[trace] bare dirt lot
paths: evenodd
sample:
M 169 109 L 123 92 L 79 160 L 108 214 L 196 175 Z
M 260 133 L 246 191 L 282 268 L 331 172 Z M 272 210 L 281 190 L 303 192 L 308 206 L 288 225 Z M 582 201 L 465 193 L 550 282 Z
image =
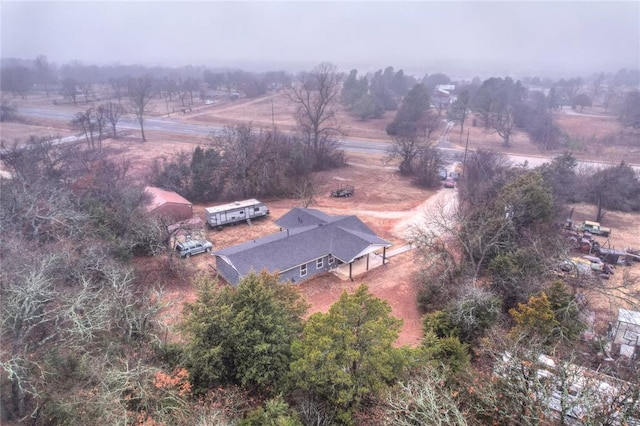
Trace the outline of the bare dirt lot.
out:
M 320 209 L 330 214 L 356 214 L 379 235 L 397 246 L 407 243 L 401 228 L 414 221 L 434 193 L 413 187 L 408 179 L 398 174 L 396 165 L 382 155 L 347 154 L 349 166 L 338 170 L 317 174 L 322 189 L 310 207 Z M 421 337 L 420 313 L 416 304 L 416 277 L 419 267 L 411 251 L 392 258 L 386 266 L 371 270 L 352 281 L 344 281 L 330 274 L 313 279 L 300 285 L 300 291 L 311 304 L 310 312 L 325 312 L 343 291 L 352 291 L 361 283 L 366 283 L 373 294 L 388 301 L 392 307 L 394 315 L 405 321 L 397 344 L 416 345 Z M 258 127 L 275 125 L 282 129 L 293 129 L 292 108 L 279 93 L 254 100 L 243 99 L 211 105 L 199 105 L 187 114 L 171 114 L 170 120 L 218 126 L 250 121 Z M 183 150 L 191 151 L 196 144 L 205 144 L 207 138 L 147 131 L 148 142 L 142 144 L 138 130 L 126 131 L 122 139 L 105 141 L 105 149 L 114 157 L 130 160 L 134 175 L 141 179 L 145 176 L 154 158 L 170 157 Z M 640 163 L 640 154 L 630 151 L 627 147 L 599 148 L 591 142 L 610 132 L 621 131 L 615 121 L 583 115 L 558 114 L 559 125 L 582 138 L 584 148 L 577 155 L 615 162 L 622 160 Z M 263 199 L 271 211 L 270 218 L 217 231 L 207 230 L 208 237 L 218 249 L 266 235 L 279 229 L 271 222 L 293 207 L 301 205 L 297 199 Z M 167 280 L 161 261 L 138 259 L 138 266 L 144 273 L 165 285 L 165 299 L 169 304 L 164 313 L 167 323 L 175 323 L 179 319 L 183 301 L 194 301 L 195 293 L 188 280 Z M 609 211 L 603 223 L 614 230 L 608 244 L 615 248 L 640 247 L 640 216 Z M 1 138 L 8 141 L 34 134 L 41 136 L 56 134 L 63 136 L 73 133 L 67 124 L 32 118 L 22 123 L 2 123 Z M 389 140 L 384 130 L 394 113 L 388 113 L 383 119 L 364 122 L 349 117 L 343 113 L 338 116 L 348 136 L 365 140 Z M 501 140 L 481 127 L 470 126 L 470 148 L 502 149 Z M 212 256 L 201 255 L 184 261 L 188 270 L 214 273 Z M 516 134 L 509 152 L 540 155 L 540 151 L 521 134 Z M 330 190 L 341 184 L 350 184 L 356 187 L 356 196 L 349 198 L 332 198 L 328 196 Z M 617 312 L 607 303 L 598 303 L 596 321 L 605 323 Z M 593 206 L 578 205 L 573 218 L 576 223 L 594 217 Z M 155 102 L 150 109 L 155 117 L 163 116 L 161 102 Z M 466 140 L 453 130 L 450 139 L 451 143 L 463 144 Z M 640 282 L 640 264 L 626 269 Z M 623 275 L 617 272 L 607 285 L 614 286 Z M 195 214 L 202 216 L 205 205 L 194 206 Z M 66 105 L 60 108 L 82 110 L 86 105 L 76 107 Z M 40 101 L 51 108 L 51 99 Z M 38 104 L 38 100 L 31 100 L 30 105 Z

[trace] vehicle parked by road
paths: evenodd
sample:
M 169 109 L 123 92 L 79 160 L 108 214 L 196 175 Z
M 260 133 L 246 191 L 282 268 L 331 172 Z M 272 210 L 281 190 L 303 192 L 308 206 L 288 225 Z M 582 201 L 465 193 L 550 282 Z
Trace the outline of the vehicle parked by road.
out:
M 208 253 L 212 250 L 213 244 L 206 240 L 187 240 L 187 241 L 176 244 L 176 250 L 182 258 L 188 258 L 194 255 L 202 253 Z
M 355 192 L 355 188 L 353 186 L 349 185 L 343 185 L 331 191 L 331 197 L 349 197 L 353 196 Z
M 455 188 L 455 184 L 456 184 L 455 180 L 453 177 L 449 176 L 444 181 L 444 187 L 447 188 Z

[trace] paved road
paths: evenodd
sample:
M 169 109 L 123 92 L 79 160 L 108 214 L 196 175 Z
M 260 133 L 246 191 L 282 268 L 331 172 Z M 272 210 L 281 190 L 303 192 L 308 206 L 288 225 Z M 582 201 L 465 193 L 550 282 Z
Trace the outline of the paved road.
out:
M 171 133 L 207 136 L 213 132 L 223 129 L 219 126 L 208 126 L 192 124 L 175 121 L 170 118 L 146 118 L 144 122 L 145 130 L 160 131 Z M 355 139 L 345 139 L 340 142 L 340 147 L 346 151 L 371 154 L 386 154 L 392 142 L 382 142 L 366 141 Z M 74 117 L 75 113 L 54 108 L 33 107 L 23 106 L 18 110 L 20 115 L 43 118 L 68 122 Z M 462 155 L 463 150 L 449 143 L 448 137 L 454 125 L 454 122 L 448 122 L 439 139 L 437 147 L 448 156 L 454 159 Z M 529 167 L 535 167 L 549 161 L 548 157 L 536 156 L 508 155 L 514 164 L 527 163 Z M 139 129 L 139 124 L 135 118 L 126 116 L 121 118 L 118 124 L 118 129 L 135 130 Z M 583 161 L 578 164 L 599 167 L 607 166 L 608 163 Z M 640 172 L 640 165 L 633 165 L 636 171 Z

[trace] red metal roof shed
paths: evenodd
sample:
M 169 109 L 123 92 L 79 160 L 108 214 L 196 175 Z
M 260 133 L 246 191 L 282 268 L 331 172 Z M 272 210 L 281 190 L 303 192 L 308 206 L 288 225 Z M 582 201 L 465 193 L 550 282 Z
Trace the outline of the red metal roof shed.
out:
M 147 211 L 152 214 L 160 216 L 171 220 L 175 222 L 186 220 L 193 217 L 192 203 L 173 191 L 168 191 L 155 187 L 146 187 L 145 191 L 152 196 L 151 201 L 147 207 Z

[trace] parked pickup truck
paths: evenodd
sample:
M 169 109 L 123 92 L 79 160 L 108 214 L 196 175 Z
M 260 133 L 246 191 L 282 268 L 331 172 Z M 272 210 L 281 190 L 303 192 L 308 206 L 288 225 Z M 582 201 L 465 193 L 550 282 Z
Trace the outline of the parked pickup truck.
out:
M 607 237 L 611 234 L 611 228 L 602 227 L 599 222 L 588 221 L 584 221 L 580 228 L 580 231 L 587 231 L 594 235 L 599 235 Z

